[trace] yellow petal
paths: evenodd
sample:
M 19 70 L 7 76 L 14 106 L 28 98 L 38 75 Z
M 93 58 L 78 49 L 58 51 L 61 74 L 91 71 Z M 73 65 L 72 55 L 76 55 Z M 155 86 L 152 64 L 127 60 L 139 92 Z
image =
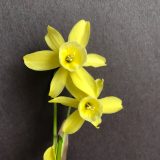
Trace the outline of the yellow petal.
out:
M 80 68 L 82 69 L 79 69 L 74 72 L 70 72 L 70 75 L 73 82 L 75 86 L 84 92 L 88 95 L 93 96 L 91 97 L 96 97 L 97 93 L 95 80 L 93 78 L 84 68 Z
M 78 110 L 77 110 L 73 112 L 65 121 L 62 127 L 62 131 L 67 134 L 72 134 L 79 130 L 83 124 L 84 122 L 84 121 L 80 116 Z
M 95 82 L 96 82 L 97 90 L 97 96 L 98 98 L 101 93 L 103 89 L 104 80 L 102 79 L 96 79 Z
M 77 42 L 84 47 L 86 47 L 86 46 L 88 43 L 90 35 L 90 23 L 89 21 L 81 20 L 77 22 L 73 27 L 69 35 L 68 40 L 69 41 L 75 41 Z
M 101 117 L 96 117 L 98 118 L 94 121 L 92 121 L 92 123 L 98 130 L 99 128 L 99 123 L 100 125 L 102 121 Z
M 48 70 L 56 68 L 60 66 L 59 61 L 58 54 L 57 54 L 52 51 L 46 50 L 42 50 L 44 51 L 39 51 L 29 54 L 25 55 L 23 58 L 25 65 L 29 68 L 33 70 L 40 71 Z
M 79 101 L 73 98 L 62 96 L 58 97 L 57 97 L 49 101 L 51 103 L 59 103 L 66 106 L 77 108 L 79 103 Z
M 49 147 L 45 152 L 43 156 L 43 160 L 56 160 L 55 147 L 53 146 L 51 147 Z
M 99 100 L 103 107 L 103 113 L 110 114 L 115 113 L 121 110 L 122 108 L 123 110 L 122 101 L 122 100 L 116 97 L 110 96 L 111 97 L 107 97 L 100 99 Z
M 67 91 L 68 90 L 72 96 L 79 100 L 87 96 L 87 94 L 86 94 L 75 86 L 73 83 L 73 82 L 70 76 L 68 76 L 66 84 Z
M 60 47 L 64 42 L 64 40 L 61 34 L 54 28 L 50 26 L 47 27 L 48 32 L 45 37 L 45 40 L 47 44 L 53 51 L 58 52 L 58 51 Z
M 99 55 L 97 54 L 91 53 L 87 55 L 87 60 L 84 65 L 85 66 L 100 67 L 108 65 L 106 64 L 106 60 L 105 57 Z
M 62 68 L 59 68 L 53 77 L 53 78 L 50 85 L 50 89 L 49 96 L 53 97 L 54 98 L 56 97 L 61 93 L 65 86 L 68 73 L 68 71 L 61 67 Z

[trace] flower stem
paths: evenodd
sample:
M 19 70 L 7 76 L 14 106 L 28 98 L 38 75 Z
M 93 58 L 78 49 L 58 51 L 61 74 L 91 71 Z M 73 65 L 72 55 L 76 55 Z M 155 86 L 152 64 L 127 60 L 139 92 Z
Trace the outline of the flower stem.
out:
M 57 160 L 61 160 L 62 155 L 64 147 L 64 145 L 66 138 L 67 135 L 65 134 L 63 134 L 61 138 L 60 135 L 58 138 L 57 129 L 57 105 L 58 104 L 54 103 L 54 112 L 53 117 L 54 115 L 53 120 L 53 145 L 55 146 L 56 150 L 56 158 Z M 67 113 L 67 117 L 69 116 L 71 111 L 71 107 L 69 107 Z
M 62 148 L 63 140 L 61 136 L 60 135 L 58 140 L 57 147 L 57 151 L 56 160 L 61 160 L 62 156 L 61 154 L 62 152 Z
M 57 105 L 58 104 L 54 103 L 54 111 L 53 124 L 53 144 L 56 148 L 57 142 Z
M 67 137 L 67 134 L 64 134 L 62 136 L 63 141 L 62 141 L 61 157 L 64 151 L 65 144 L 66 142 L 65 142 Z M 70 112 L 71 112 L 71 107 L 68 108 L 66 119 L 70 115 Z M 68 149 L 68 146 L 67 146 Z M 68 140 L 67 140 L 68 141 Z M 68 143 L 68 142 L 67 143 Z

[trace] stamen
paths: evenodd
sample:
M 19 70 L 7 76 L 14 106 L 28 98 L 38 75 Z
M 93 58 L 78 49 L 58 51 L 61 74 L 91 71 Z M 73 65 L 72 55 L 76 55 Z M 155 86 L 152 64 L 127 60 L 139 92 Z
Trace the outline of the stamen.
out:
M 73 60 L 73 56 L 69 55 L 68 55 L 65 60 L 67 63 L 71 63 Z
M 94 110 L 94 108 L 96 107 L 92 106 L 89 102 L 85 104 L 85 108 L 88 110 Z

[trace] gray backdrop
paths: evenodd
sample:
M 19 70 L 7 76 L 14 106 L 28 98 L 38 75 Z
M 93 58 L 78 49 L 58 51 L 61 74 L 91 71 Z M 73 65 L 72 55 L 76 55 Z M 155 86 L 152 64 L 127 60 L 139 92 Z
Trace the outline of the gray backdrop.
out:
M 49 84 L 54 71 L 40 72 L 35 72 L 26 68 L 23 63 L 22 58 L 25 54 L 39 50 L 47 49 L 44 39 L 46 32 L 46 28 L 48 24 L 58 29 L 66 39 L 69 32 L 74 23 L 83 18 L 91 22 L 91 36 L 89 44 L 87 48 L 89 52 L 96 52 L 101 54 L 108 59 L 108 67 L 96 69 L 90 68 L 88 70 L 97 77 L 103 77 L 105 80 L 105 87 L 102 96 L 109 95 L 117 96 L 123 99 L 124 110 L 116 114 L 103 116 L 103 122 L 99 131 L 86 122 L 80 131 L 70 137 L 70 141 L 68 159 L 71 160 L 160 160 L 160 0 L 80 0 L 76 1 L 72 0 L 1 0 L 0 3 L 0 160 L 41 160 L 44 151 L 52 142 L 52 105 L 48 104 L 48 96 Z M 59 112 L 60 119 L 63 120 L 65 112 L 63 107 Z

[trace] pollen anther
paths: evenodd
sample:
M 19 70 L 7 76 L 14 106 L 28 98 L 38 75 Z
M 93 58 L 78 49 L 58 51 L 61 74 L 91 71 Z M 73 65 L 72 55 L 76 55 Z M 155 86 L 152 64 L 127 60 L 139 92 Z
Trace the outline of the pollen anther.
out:
M 69 55 L 65 58 L 65 60 L 67 63 L 71 63 L 73 60 L 73 56 Z
M 88 110 L 94 110 L 94 108 L 96 107 L 92 106 L 89 102 L 85 104 L 85 108 Z

